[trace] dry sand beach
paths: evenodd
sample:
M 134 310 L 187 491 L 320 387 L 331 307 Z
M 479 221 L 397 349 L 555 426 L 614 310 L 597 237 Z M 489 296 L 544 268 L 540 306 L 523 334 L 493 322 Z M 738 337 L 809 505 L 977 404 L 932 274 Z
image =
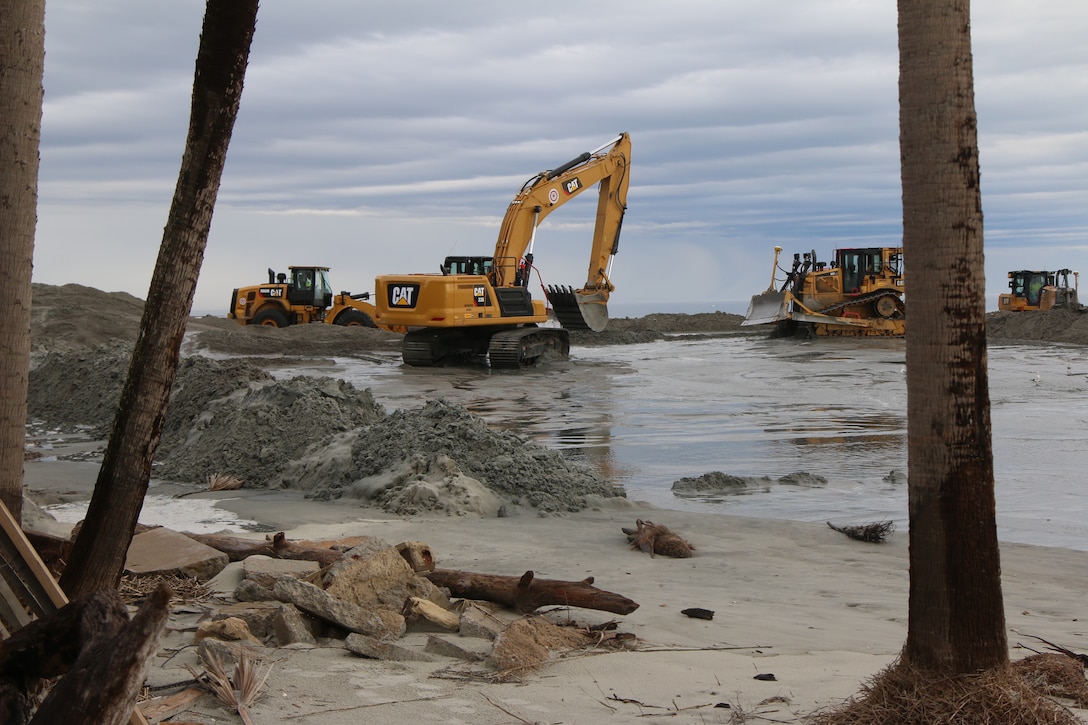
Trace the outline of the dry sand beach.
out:
M 541 612 L 557 623 L 590 626 L 613 622 L 622 636 L 556 654 L 546 666 L 499 682 L 483 664 L 425 652 L 429 633 L 410 632 L 398 642 L 428 660 L 388 661 L 362 658 L 346 650 L 341 640 L 258 649 L 272 666 L 269 679 L 249 711 L 255 723 L 567 723 L 689 723 L 797 722 L 858 692 L 861 684 L 892 662 L 905 639 L 908 583 L 907 532 L 895 532 L 881 545 L 852 540 L 826 526 L 661 510 L 596 490 L 574 470 L 563 481 L 576 481 L 582 494 L 576 507 L 554 480 L 534 482 L 536 499 L 503 504 L 503 491 L 480 491 L 460 475 L 458 486 L 439 485 L 440 476 L 412 493 L 389 486 L 372 501 L 315 496 L 313 487 L 268 487 L 193 494 L 297 540 L 332 540 L 366 535 L 390 543 L 419 540 L 429 545 L 439 568 L 518 577 L 529 569 L 539 578 L 574 581 L 593 576 L 595 586 L 634 599 L 639 608 L 626 616 L 579 608 L 544 607 Z M 1036 636 L 1078 652 L 1088 652 L 1084 591 L 1088 578 L 1088 553 L 1003 543 L 1002 564 L 1006 617 L 1013 660 L 1045 648 Z M 140 300 L 72 287 L 35 287 L 34 353 L 40 366 L 49 352 L 71 353 L 87 362 L 89 347 L 134 336 Z M 179 605 L 147 680 L 158 695 L 176 692 L 191 676 L 185 665 L 198 666 L 193 634 L 198 621 L 230 603 L 241 568 L 233 563 L 211 582 L 214 592 L 208 599 Z M 58 456 L 64 460 L 28 461 L 25 486 L 31 499 L 44 504 L 88 497 L 98 471 L 95 460 Z M 266 330 L 247 331 L 223 320 L 200 318 L 190 328 L 209 333 L 200 345 L 221 355 L 257 355 L 269 344 Z M 666 525 L 696 547 L 691 558 L 652 557 L 630 547 L 623 530 L 640 518 Z M 329 354 L 359 330 L 327 329 L 282 330 L 276 346 Z M 230 723 L 240 717 L 208 694 L 171 718 L 171 722 Z M 661 334 L 685 320 L 647 319 L 615 324 L 615 344 Z M 1088 314 L 1051 323 L 1064 342 L 1088 342 Z M 1021 320 L 1002 318 L 990 328 L 1010 339 L 1043 339 L 1037 324 L 1021 331 Z M 305 481 L 298 471 L 300 458 L 276 462 L 281 480 Z M 78 297 L 89 323 L 49 314 L 49 307 L 72 309 Z M 358 475 L 358 460 L 343 456 L 338 469 L 347 478 Z M 468 649 L 485 650 L 486 640 L 445 635 Z M 406 514 L 405 504 L 423 491 L 430 501 Z M 712 620 L 684 616 L 688 607 L 713 610 Z M 44 395 L 31 404 L 41 411 L 58 404 Z M 51 452 L 95 450 L 94 441 Z M 502 446 L 502 439 L 480 438 L 474 445 Z M 196 490 L 189 486 L 163 485 L 164 493 Z M 503 610 L 495 615 L 508 622 L 522 615 Z M 68 406 L 78 407 L 78 396 L 66 395 Z M 1072 710 L 1088 723 L 1088 709 Z M 376 334 L 374 345 L 393 344 Z M 466 454 L 465 471 L 476 465 Z

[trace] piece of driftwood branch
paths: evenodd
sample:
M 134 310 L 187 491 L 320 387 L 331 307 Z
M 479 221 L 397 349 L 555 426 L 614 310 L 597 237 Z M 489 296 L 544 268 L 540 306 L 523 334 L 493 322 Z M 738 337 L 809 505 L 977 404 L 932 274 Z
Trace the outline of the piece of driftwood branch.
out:
M 883 543 L 886 539 L 887 535 L 894 531 L 894 522 L 890 521 L 884 521 L 882 522 L 873 523 L 862 525 L 854 525 L 839 527 L 827 522 L 827 524 L 830 528 L 847 536 L 853 539 L 870 543 Z
M 652 556 L 659 554 L 676 558 L 690 558 L 695 547 L 665 526 L 657 524 L 651 521 L 638 519 L 634 529 L 622 527 L 622 531 L 626 534 L 632 549 L 639 550 Z
M 92 722 L 107 725 L 122 725 L 130 721 L 135 701 L 169 615 L 170 588 L 163 586 L 148 599 L 130 622 L 126 608 L 116 591 L 104 590 L 90 593 L 34 621 L 12 634 L 0 649 L 0 679 L 16 687 L 5 687 L 4 698 L 0 699 L 0 712 L 5 723 L 59 723 Z M 30 698 L 18 702 L 18 692 L 26 696 L 42 680 L 60 676 L 30 720 Z
M 275 558 L 314 561 L 324 567 L 342 558 L 342 552 L 333 549 L 304 545 L 288 540 L 282 531 L 262 541 L 246 539 L 217 534 L 201 534 L 185 532 L 186 536 L 228 555 L 230 561 L 240 561 L 252 555 L 263 555 Z
M 436 585 L 449 589 L 452 596 L 468 599 L 477 599 L 499 603 L 525 613 L 532 612 L 544 605 L 558 605 L 573 606 L 628 615 L 640 606 L 627 597 L 593 587 L 593 576 L 580 581 L 570 581 L 537 579 L 532 571 L 526 571 L 521 577 L 485 574 L 454 570 L 436 569 L 424 575 Z

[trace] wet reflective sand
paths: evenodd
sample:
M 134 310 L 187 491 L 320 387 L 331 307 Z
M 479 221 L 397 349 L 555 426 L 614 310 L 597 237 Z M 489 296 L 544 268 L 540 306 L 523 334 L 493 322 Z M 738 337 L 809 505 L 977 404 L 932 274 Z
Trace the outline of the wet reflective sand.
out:
M 639 345 L 573 349 L 571 361 L 522 372 L 492 372 L 482 367 L 416 369 L 403 366 L 396 354 L 376 355 L 374 363 L 337 359 L 333 367 L 283 369 L 280 376 L 304 372 L 341 377 L 372 392 L 387 409 L 418 407 L 424 400 L 440 397 L 459 403 L 497 425 L 591 464 L 628 491 L 628 496 L 666 508 L 795 520 L 858 523 L 889 519 L 906 528 L 906 419 L 905 356 L 902 340 L 857 341 L 827 340 L 797 342 L 742 335 L 712 339 L 678 339 Z M 1003 540 L 1088 550 L 1088 498 L 1082 494 L 1088 432 L 1088 350 L 1079 347 L 1002 345 L 990 347 L 990 378 L 999 532 Z M 768 476 L 772 481 L 735 494 L 680 498 L 671 491 L 673 481 L 713 471 L 742 476 Z M 783 485 L 772 480 L 799 470 L 826 477 L 825 486 Z

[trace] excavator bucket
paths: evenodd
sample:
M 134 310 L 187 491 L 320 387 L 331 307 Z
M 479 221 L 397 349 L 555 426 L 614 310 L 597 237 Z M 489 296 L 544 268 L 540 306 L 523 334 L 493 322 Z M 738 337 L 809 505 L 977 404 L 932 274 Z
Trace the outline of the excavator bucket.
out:
M 752 296 L 744 321 L 740 324 L 744 326 L 773 323 L 790 319 L 786 292 L 778 292 L 771 289 L 761 294 Z
M 608 320 L 607 300 L 608 296 L 607 292 L 578 290 L 562 286 L 548 286 L 547 296 L 557 319 L 563 328 L 574 330 L 589 330 L 599 333 L 606 328 Z

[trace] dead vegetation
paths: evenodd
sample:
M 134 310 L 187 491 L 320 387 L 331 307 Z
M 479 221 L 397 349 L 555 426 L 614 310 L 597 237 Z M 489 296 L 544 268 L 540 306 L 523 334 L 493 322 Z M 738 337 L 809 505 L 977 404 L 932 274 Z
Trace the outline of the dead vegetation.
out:
M 953 676 L 923 672 L 897 662 L 863 685 L 861 693 L 838 708 L 819 713 L 808 720 L 810 725 L 1010 725 L 1024 723 L 1036 725 L 1082 725 L 1078 718 L 1051 697 L 1067 697 L 1080 703 L 1086 689 L 1084 670 L 1078 663 L 1062 654 L 1033 655 L 1005 669 L 969 676 Z
M 639 550 L 652 556 L 659 554 L 676 558 L 690 558 L 695 547 L 665 526 L 647 520 L 637 519 L 635 529 L 623 527 L 622 531 L 626 534 L 632 549 Z
M 831 529 L 843 534 L 852 539 L 870 543 L 884 543 L 888 535 L 894 531 L 895 526 L 893 521 L 883 521 L 861 525 L 835 526 L 830 521 L 826 523 Z

